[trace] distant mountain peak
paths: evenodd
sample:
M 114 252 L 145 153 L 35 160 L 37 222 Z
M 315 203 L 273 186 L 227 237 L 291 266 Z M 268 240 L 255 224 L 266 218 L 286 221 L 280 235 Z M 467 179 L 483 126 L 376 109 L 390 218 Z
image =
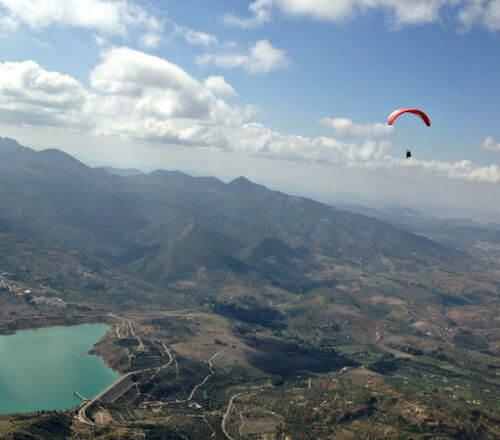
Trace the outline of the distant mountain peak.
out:
M 16 140 L 9 138 L 0 137 L 0 156 L 7 156 L 20 154 L 24 154 L 29 151 L 31 152 L 32 150 L 26 147 L 21 146 Z
M 133 168 L 123 169 L 110 166 L 100 166 L 102 167 L 98 167 L 98 169 L 105 171 L 111 174 L 123 177 L 142 175 L 144 174 L 143 172 L 137 169 Z
M 86 165 L 82 162 L 71 155 L 61 150 L 54 148 L 49 148 L 36 152 L 39 157 L 43 159 L 47 160 L 46 165 L 50 167 L 64 167 L 68 170 L 80 170 L 90 171 L 92 169 Z
M 244 186 L 242 185 L 249 186 L 256 185 L 256 184 L 252 182 L 245 177 L 243 176 L 239 176 L 241 177 L 236 178 L 229 182 L 229 185 L 237 185 Z
M 21 145 L 15 140 L 10 138 L 4 137 L 0 137 L 0 147 L 3 148 L 12 148 L 21 147 Z
M 250 193 L 255 192 L 270 191 L 266 187 L 260 184 L 255 183 L 243 176 L 241 176 L 235 179 L 234 179 L 227 184 L 227 188 L 231 191 L 242 192 Z
M 192 179 L 192 176 L 189 175 L 183 172 L 176 170 L 175 170 L 156 169 L 148 174 L 148 176 L 153 177 L 162 178 L 166 178 L 170 179 L 174 178 L 185 179 Z

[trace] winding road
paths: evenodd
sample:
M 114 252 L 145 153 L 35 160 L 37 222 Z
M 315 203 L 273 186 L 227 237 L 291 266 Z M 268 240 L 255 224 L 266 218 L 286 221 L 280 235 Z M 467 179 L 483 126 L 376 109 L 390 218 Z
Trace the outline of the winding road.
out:
M 161 342 L 162 346 L 169 358 L 167 363 L 158 367 L 147 368 L 129 372 L 122 376 L 92 398 L 83 402 L 75 417 L 80 423 L 94 427 L 102 426 L 89 419 L 87 415 L 87 410 L 94 404 L 105 396 L 109 396 L 108 400 L 113 401 L 121 395 L 136 383 L 131 380 L 131 376 L 149 371 L 156 370 L 150 379 L 154 378 L 160 370 L 170 367 L 176 360 L 165 343 Z M 0 322 L 0 325 L 20 321 L 33 319 L 56 318 L 72 318 L 111 317 L 121 321 L 121 325 L 114 329 L 114 333 L 119 339 L 124 336 L 121 330 L 128 326 L 131 336 L 137 340 L 138 344 L 137 351 L 141 351 L 146 348 L 140 337 L 136 334 L 131 320 L 111 313 L 100 313 L 98 314 L 64 315 L 34 315 L 17 318 Z M 230 349 L 230 347 L 226 347 L 213 354 L 208 360 L 209 372 L 200 383 L 194 386 L 191 392 L 187 398 L 183 400 L 174 400 L 169 403 L 182 403 L 192 401 L 197 390 L 205 384 L 215 373 L 213 362 L 220 354 Z M 230 440 L 236 440 L 227 432 L 226 425 L 227 421 L 230 415 L 234 400 L 238 396 L 245 393 L 241 392 L 231 396 L 226 412 L 222 419 L 222 430 L 225 436 Z M 199 415 L 212 430 L 211 437 L 214 437 L 216 433 L 206 419 L 204 415 Z M 168 404 L 165 402 L 143 402 L 143 404 Z
M 198 388 L 204 385 L 209 378 L 215 374 L 215 372 L 213 369 L 213 360 L 221 353 L 230 349 L 230 347 L 227 347 L 217 352 L 208 360 L 209 368 L 209 374 L 204 378 L 202 382 L 196 385 L 195 386 L 191 392 L 188 398 L 184 400 L 176 400 L 177 403 L 190 401 L 193 399 L 194 395 Z
M 169 362 L 166 364 L 159 367 L 154 367 L 142 369 L 130 372 L 122 376 L 87 402 L 83 404 L 79 411 L 78 410 L 77 419 L 82 423 L 93 426 L 99 426 L 87 417 L 86 412 L 89 407 L 97 401 L 101 399 L 107 394 L 111 394 L 112 398 L 108 400 L 113 401 L 134 385 L 134 382 L 130 379 L 133 375 L 142 373 L 147 371 L 156 370 L 155 375 L 161 369 L 170 365 L 174 359 L 169 350 L 164 343 L 162 343 L 165 350 L 169 356 Z M 131 334 L 138 342 L 138 346 L 137 350 L 143 350 L 144 346 L 140 337 L 136 335 L 131 321 L 127 319 L 111 313 L 105 316 L 110 316 L 128 324 Z
M 234 401 L 235 398 L 243 394 L 244 394 L 244 392 L 240 392 L 231 396 L 226 411 L 222 417 L 221 428 L 225 436 L 230 440 L 235 440 L 228 432 L 226 426 L 227 421 L 230 415 L 231 411 Z

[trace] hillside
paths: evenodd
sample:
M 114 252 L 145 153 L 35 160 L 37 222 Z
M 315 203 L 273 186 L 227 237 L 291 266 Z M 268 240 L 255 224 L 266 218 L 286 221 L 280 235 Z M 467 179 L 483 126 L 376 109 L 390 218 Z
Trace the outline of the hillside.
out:
M 464 219 L 440 219 L 425 215 L 413 209 L 395 206 L 382 209 L 369 208 L 357 205 L 347 204 L 341 204 L 340 206 L 352 212 L 357 213 L 379 219 L 409 230 L 420 235 L 424 235 L 448 245 L 454 245 L 464 249 L 469 249 L 478 243 L 484 242 L 496 245 L 500 245 L 500 225 L 493 223 L 479 223 L 472 220 Z
M 418 231 L 389 217 L 386 221 L 303 198 L 274 191 L 241 177 L 226 183 L 212 177 L 193 177 L 177 171 L 158 170 L 151 173 L 89 167 L 59 150 L 34 151 L 8 139 L 0 139 L 0 332 L 8 333 L 21 328 L 84 322 L 105 322 L 113 328 L 94 349 L 116 370 L 133 375 L 133 384 L 110 399 L 89 403 L 87 414 L 74 423 L 66 414 L 0 417 L 0 431 L 21 436 L 45 420 L 60 420 L 61 430 L 76 438 L 87 435 L 99 438 L 228 438 L 223 429 L 236 439 L 285 438 L 301 439 L 368 438 L 425 438 L 434 433 L 441 438 L 495 438 L 498 433 L 498 376 L 500 344 L 497 321 L 500 268 L 494 258 Z M 57 309 L 44 298 L 55 298 L 65 306 Z
M 397 227 L 377 220 L 330 207 L 309 199 L 290 196 L 253 183 L 242 177 L 227 184 L 213 178 L 195 178 L 178 172 L 158 171 L 145 175 L 118 176 L 100 169 L 89 168 L 61 151 L 51 150 L 36 152 L 8 140 L 1 140 L 2 171 L 0 178 L 0 220 L 5 232 L 13 232 L 32 237 L 46 245 L 79 250 L 101 257 L 114 267 L 123 268 L 144 279 L 167 284 L 180 278 L 193 277 L 203 267 L 226 271 L 238 277 L 253 275 L 269 280 L 275 276 L 270 274 L 278 271 L 286 289 L 307 290 L 316 284 L 312 281 L 333 282 L 327 275 L 333 264 L 347 264 L 360 270 L 397 272 L 411 267 L 415 270 L 429 266 L 452 272 L 470 263 L 465 256 L 450 247 L 446 247 Z M 293 273 L 293 280 L 288 284 L 285 279 Z

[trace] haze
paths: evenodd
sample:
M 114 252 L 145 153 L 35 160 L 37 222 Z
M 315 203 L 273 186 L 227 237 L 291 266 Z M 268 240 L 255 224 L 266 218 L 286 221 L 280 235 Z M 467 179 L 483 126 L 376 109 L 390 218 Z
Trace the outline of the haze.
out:
M 90 164 L 150 170 L 157 168 L 176 169 L 228 179 L 243 175 L 274 187 L 334 202 L 350 200 L 368 204 L 395 203 L 432 211 L 442 216 L 463 216 L 481 220 L 494 220 L 500 212 L 499 119 L 498 106 L 500 67 L 498 52 L 500 23 L 498 2 L 391 2 L 345 1 L 308 4 L 297 0 L 258 0 L 254 2 L 201 1 L 167 2 L 102 1 L 98 0 L 51 2 L 41 0 L 26 2 L 0 1 L 0 134 L 37 149 L 57 147 Z M 387 115 L 396 108 L 408 106 L 422 108 L 429 114 L 433 126 L 428 129 L 417 119 L 402 117 L 392 129 L 385 124 Z M 403 159 L 406 148 L 411 148 L 415 156 L 409 161 Z

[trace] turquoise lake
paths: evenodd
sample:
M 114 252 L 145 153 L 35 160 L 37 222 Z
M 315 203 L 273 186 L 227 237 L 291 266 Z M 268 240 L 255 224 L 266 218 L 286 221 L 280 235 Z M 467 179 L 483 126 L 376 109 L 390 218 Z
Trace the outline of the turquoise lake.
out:
M 74 389 L 86 398 L 91 398 L 114 381 L 119 375 L 105 366 L 101 358 L 86 354 L 92 347 L 107 331 L 109 327 L 101 324 L 85 324 L 71 327 L 60 326 L 31 330 L 18 331 L 15 335 L 0 336 L 0 414 L 19 412 L 30 412 L 38 410 L 55 410 L 68 409 L 76 406 L 82 401 L 73 395 Z

